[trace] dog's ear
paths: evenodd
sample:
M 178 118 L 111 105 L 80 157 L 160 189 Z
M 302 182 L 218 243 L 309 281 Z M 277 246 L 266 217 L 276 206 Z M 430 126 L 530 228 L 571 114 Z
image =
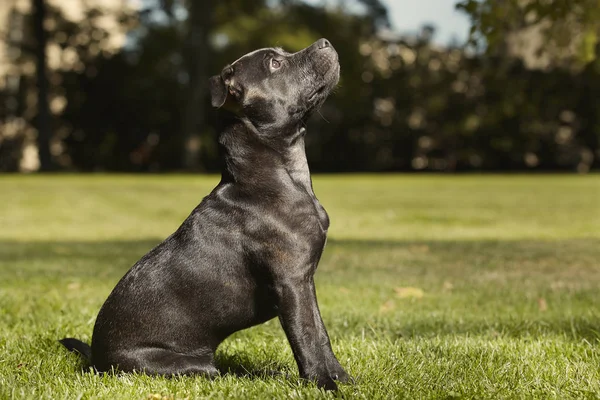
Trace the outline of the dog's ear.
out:
M 209 79 L 209 89 L 211 96 L 211 102 L 212 106 L 218 108 L 224 105 L 227 98 L 228 91 L 226 86 L 221 76 L 216 74 Z

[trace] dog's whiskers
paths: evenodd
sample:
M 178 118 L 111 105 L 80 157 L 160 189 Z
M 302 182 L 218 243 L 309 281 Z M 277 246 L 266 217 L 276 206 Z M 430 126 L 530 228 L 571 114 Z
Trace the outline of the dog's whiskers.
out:
M 321 110 L 317 110 L 318 114 L 322 117 L 325 122 L 330 123 L 330 121 L 329 121 L 324 117 L 320 111 Z

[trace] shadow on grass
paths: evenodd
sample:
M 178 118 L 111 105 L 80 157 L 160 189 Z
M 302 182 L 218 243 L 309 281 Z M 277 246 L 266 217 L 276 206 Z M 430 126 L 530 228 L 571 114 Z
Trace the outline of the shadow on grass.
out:
M 392 340 L 400 339 L 407 340 L 414 338 L 432 338 L 449 336 L 456 337 L 480 337 L 492 340 L 503 338 L 523 339 L 558 338 L 575 342 L 585 341 L 600 344 L 600 319 L 589 318 L 585 317 L 553 316 L 546 317 L 542 316 L 535 318 L 528 317 L 508 319 L 503 317 L 486 321 L 474 320 L 461 321 L 451 320 L 425 320 L 413 321 L 403 324 L 399 322 L 402 326 L 398 329 L 392 329 L 372 323 L 373 336 L 387 337 Z
M 251 379 L 279 378 L 289 380 L 293 377 L 285 371 L 287 365 L 276 360 L 266 363 L 262 363 L 252 356 L 244 352 L 231 354 L 230 352 L 220 351 L 218 349 L 215 358 L 215 365 L 222 375 L 231 375 Z
M 398 273 L 411 274 L 414 281 L 424 281 L 464 263 L 464 268 L 457 276 L 473 274 L 475 270 L 473 265 L 480 264 L 500 276 L 522 268 L 533 279 L 548 280 L 550 274 L 582 282 L 592 288 L 600 286 L 600 240 L 590 239 L 551 241 L 516 240 L 512 241 L 434 241 L 368 241 L 331 239 L 327 245 L 317 276 L 330 287 L 353 281 L 359 288 L 363 279 L 384 285 Z M 0 241 L 0 287 L 8 288 L 13 285 L 28 289 L 32 296 L 42 299 L 48 287 L 64 287 L 77 280 L 111 286 L 142 256 L 162 240 L 145 238 L 144 240 L 84 242 L 69 241 L 25 242 Z M 460 312 L 448 317 L 438 316 L 402 321 L 390 316 L 369 314 L 368 308 L 348 316 L 349 324 L 341 319 L 330 325 L 330 331 L 335 331 L 337 338 L 355 334 L 366 327 L 374 333 L 393 338 L 426 337 L 440 335 L 471 335 L 515 337 L 542 337 L 546 335 L 561 335 L 572 340 L 585 339 L 596 343 L 600 337 L 600 323 L 597 312 L 586 313 L 580 309 L 574 314 L 557 302 L 555 310 L 531 318 L 527 316 L 495 315 L 481 318 L 481 312 L 474 318 L 460 318 Z M 222 370 L 238 375 L 262 375 L 275 368 L 256 367 L 250 360 L 224 354 L 217 357 Z M 562 299 L 578 301 L 579 307 L 596 308 L 590 301 L 590 289 L 566 288 Z M 486 298 L 485 287 L 474 286 L 464 296 L 474 298 L 473 307 L 479 306 L 474 302 Z M 507 293 L 517 293 L 522 288 L 509 285 L 503 290 Z M 428 277 L 421 273 L 428 270 Z M 577 267 L 569 270 L 569 264 Z M 520 283 L 513 277 L 511 282 Z
M 125 271 L 146 253 L 163 240 L 158 237 L 139 240 L 79 241 L 39 241 L 31 242 L 9 241 L 0 241 L 0 272 L 8 277 L 10 273 L 16 271 L 10 265 L 16 263 L 21 263 L 20 273 L 33 275 L 48 270 L 55 272 L 58 268 L 65 277 L 90 276 L 104 277 L 103 271 L 114 269 L 120 271 Z M 458 261 L 482 254 L 490 258 L 529 260 L 550 257 L 566 260 L 595 258 L 595 267 L 600 267 L 600 239 L 576 239 L 547 241 L 543 240 L 420 240 L 408 241 L 352 240 L 329 238 L 323 257 L 339 252 L 350 254 L 358 252 L 375 252 L 385 256 L 385 252 L 396 251 L 405 256 L 418 255 L 432 255 L 451 258 L 455 257 Z M 84 262 L 101 263 L 101 268 L 85 268 Z
M 486 249 L 499 251 L 509 249 L 514 249 L 537 253 L 536 250 L 548 253 L 554 253 L 570 249 L 583 250 L 595 247 L 596 253 L 600 253 L 600 239 L 588 238 L 553 240 L 521 240 L 517 239 L 481 240 L 372 240 L 338 239 L 329 237 L 325 252 L 333 248 L 342 247 L 350 250 L 373 249 L 381 250 L 399 248 L 419 251 L 428 248 L 432 251 L 454 249 L 458 251 Z M 35 241 L 31 242 L 0 240 L 0 262 L 27 259 L 76 257 L 104 259 L 119 256 L 140 257 L 166 238 L 157 238 L 135 240 L 77 241 Z
M 215 364 L 220 373 L 221 378 L 230 375 L 240 378 L 243 378 L 252 380 L 259 379 L 276 378 L 288 380 L 293 380 L 294 376 L 290 374 L 283 372 L 284 368 L 283 366 L 279 369 L 270 369 L 247 357 L 241 363 L 239 356 L 217 354 Z M 83 360 L 78 359 L 73 366 L 73 372 L 81 374 L 93 374 L 113 376 L 125 376 L 133 374 L 138 375 L 137 373 L 113 371 L 109 372 L 99 372 L 92 367 L 89 363 Z M 170 379 L 173 376 L 163 376 Z M 206 380 L 211 378 L 205 376 Z
M 239 352 L 233 353 L 230 351 L 217 350 L 215 357 L 215 365 L 219 371 L 221 376 L 231 375 L 249 379 L 261 379 L 270 378 L 293 379 L 293 376 L 285 372 L 286 365 L 279 361 L 275 360 L 264 363 L 256 357 L 244 352 Z M 73 370 L 78 373 L 85 374 L 87 373 L 105 375 L 114 375 L 129 374 L 116 370 L 108 372 L 98 372 L 84 356 L 75 351 L 69 351 L 59 343 L 57 350 L 58 354 L 61 354 L 73 361 Z M 41 338 L 45 348 L 51 348 L 60 342 L 48 338 Z

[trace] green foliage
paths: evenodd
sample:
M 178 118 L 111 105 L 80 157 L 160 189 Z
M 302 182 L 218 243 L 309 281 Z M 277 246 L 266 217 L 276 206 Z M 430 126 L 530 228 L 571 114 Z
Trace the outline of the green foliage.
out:
M 600 0 L 504 0 L 500 1 L 492 0 L 462 0 L 457 3 L 456 7 L 470 16 L 472 22 L 471 33 L 471 40 L 473 44 L 478 45 L 487 44 L 488 50 L 494 52 L 502 49 L 505 44 L 507 34 L 535 26 L 539 26 L 545 39 L 539 46 L 538 53 L 549 57 L 557 64 L 566 64 L 584 65 L 598 58 L 598 50 L 596 45 L 600 34 Z
M 356 379 L 355 385 L 340 385 L 343 397 L 376 399 L 403 398 L 597 398 L 600 394 L 600 351 L 598 292 L 600 288 L 599 181 L 597 176 L 385 176 L 361 175 L 344 177 L 316 176 L 314 189 L 332 217 L 330 236 L 316 278 L 320 307 L 340 360 Z M 137 259 L 174 230 L 217 181 L 218 177 L 162 176 L 94 176 L 1 177 L 0 201 L 11 206 L 0 209 L 0 369 L 0 398 L 180 398 L 334 398 L 299 380 L 293 357 L 277 320 L 233 335 L 218 349 L 218 362 L 225 374 L 214 381 L 191 377 L 168 379 L 133 375 L 103 376 L 81 370 L 81 361 L 58 344 L 57 339 L 69 334 L 89 341 L 97 311 L 116 282 Z
M 189 46 L 189 3 L 182 0 L 166 0 L 132 14 L 123 12 L 122 19 L 128 34 L 128 45 L 116 52 L 97 51 L 111 33 L 93 23 L 77 25 L 54 9 L 51 14 L 55 23 L 50 38 L 67 53 L 74 52 L 78 61 L 70 67 L 49 72 L 51 99 L 63 98 L 65 106 L 53 114 L 53 148 L 55 161 L 68 171 L 170 171 L 186 169 L 184 142 L 192 134 L 197 138 L 200 171 L 218 171 L 217 138 L 222 111 L 212 109 L 207 101 L 201 101 L 204 90 L 191 102 L 190 89 L 248 51 L 267 46 L 280 46 L 296 52 L 320 37 L 327 37 L 339 52 L 341 67 L 340 86 L 308 124 L 307 149 L 312 171 L 373 171 L 556 170 L 586 172 L 600 168 L 600 107 L 596 101 L 600 86 L 600 60 L 595 56 L 598 44 L 597 12 L 588 1 L 558 2 L 529 1 L 462 1 L 457 5 L 473 17 L 473 37 L 483 39 L 488 45 L 489 52 L 470 53 L 461 48 L 441 48 L 431 43 L 434 31 L 428 28 L 415 37 L 381 37 L 377 32 L 388 20 L 380 1 L 359 1 L 366 12 L 357 15 L 342 7 L 312 6 L 301 1 L 251 2 L 235 0 L 195 3 L 195 13 L 211 11 L 209 43 L 198 53 Z M 17 171 L 24 147 L 35 138 L 30 126 L 35 117 L 35 105 L 27 101 L 36 88 L 30 75 L 21 76 L 19 93 L 0 92 L 0 118 L 15 122 L 0 129 L 0 170 Z M 531 69 L 524 60 L 498 51 L 508 33 L 553 20 L 550 26 L 556 45 L 542 47 L 551 52 L 563 38 L 571 55 L 580 54 L 575 60 L 557 61 L 556 68 Z M 103 16 L 103 10 L 90 9 L 88 18 L 91 22 Z M 194 125 L 188 114 L 203 115 L 202 121 Z M 1 105 L 16 103 L 19 108 L 8 112 Z M 202 73 L 190 71 L 203 63 Z M 31 59 L 23 51 L 23 66 Z

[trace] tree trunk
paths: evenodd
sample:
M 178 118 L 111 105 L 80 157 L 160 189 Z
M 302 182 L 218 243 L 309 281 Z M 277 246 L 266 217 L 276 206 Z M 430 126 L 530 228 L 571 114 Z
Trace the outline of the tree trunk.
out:
M 48 101 L 48 81 L 46 73 L 46 53 L 47 35 L 44 26 L 44 22 L 46 14 L 46 6 L 43 0 L 33 0 L 33 6 L 34 10 L 33 17 L 34 31 L 36 42 L 35 52 L 36 62 L 36 83 L 38 91 L 37 107 L 38 111 L 35 119 L 37 131 L 37 141 L 40 165 L 40 171 L 46 171 L 51 170 L 53 165 L 50 150 L 50 119 Z
M 190 170 L 199 170 L 201 166 L 200 154 L 201 144 L 200 130 L 203 126 L 205 110 L 204 105 L 206 88 L 209 51 L 208 37 L 211 23 L 211 17 L 214 0 L 207 0 L 201 1 L 191 0 L 188 2 L 189 8 L 188 31 L 184 49 L 184 55 L 186 62 L 189 80 L 186 101 L 184 107 L 182 123 L 183 139 L 183 168 Z

